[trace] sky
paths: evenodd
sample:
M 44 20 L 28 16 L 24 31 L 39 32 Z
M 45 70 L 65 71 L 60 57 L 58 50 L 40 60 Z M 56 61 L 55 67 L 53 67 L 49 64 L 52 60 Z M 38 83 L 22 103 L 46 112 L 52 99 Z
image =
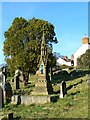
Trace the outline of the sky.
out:
M 4 63 L 4 57 L 2 49 L 3 49 L 3 43 L 5 40 L 4 36 L 4 32 L 8 30 L 8 29 L 11 25 L 15 17 L 22 17 L 28 20 L 33 18 L 33 17 L 45 20 L 53 24 L 55 28 L 55 31 L 58 42 L 57 44 L 53 44 L 53 52 L 57 52 L 61 54 L 61 55 L 65 55 L 69 57 L 70 58 L 73 53 L 80 47 L 82 43 L 82 38 L 86 35 L 84 34 L 88 35 L 88 2 L 3 2 L 1 3 L 0 4 L 0 17 L 2 17 L 0 23 L 1 21 L 2 25 L 0 28 L 0 32 L 2 29 L 2 34 L 0 34 L 0 64 Z M 2 6 L 2 11 L 1 9 Z

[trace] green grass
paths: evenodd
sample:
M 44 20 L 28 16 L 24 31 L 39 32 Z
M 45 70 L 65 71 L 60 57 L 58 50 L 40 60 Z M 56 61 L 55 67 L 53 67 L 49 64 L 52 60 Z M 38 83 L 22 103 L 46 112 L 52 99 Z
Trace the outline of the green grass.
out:
M 67 83 L 67 87 L 68 89 L 67 93 L 63 99 L 58 99 L 57 102 L 53 102 L 42 105 L 38 105 L 32 104 L 27 106 L 21 105 L 12 105 L 11 103 L 6 105 L 5 104 L 5 108 L 3 110 L 6 117 L 7 113 L 12 112 L 14 113 L 14 117 L 20 117 L 21 115 L 21 118 L 87 118 L 88 116 L 88 89 L 86 79 L 87 81 L 87 77 L 86 75 L 78 78 L 77 77 L 74 79 L 70 81 L 65 82 Z M 55 92 L 59 91 L 60 87 L 60 83 L 56 84 L 58 85 L 53 85 L 54 90 Z M 37 76 L 32 76 L 31 79 L 31 85 L 34 85 L 36 77 Z M 24 92 L 26 89 L 26 93 L 32 88 L 34 87 L 28 86 L 26 88 L 25 86 Z M 81 79 L 83 80 L 82 84 L 79 83 Z M 59 95 L 59 93 L 56 94 Z M 74 88 L 73 86 L 74 84 Z
M 9 81 L 14 77 L 7 77 L 7 80 Z

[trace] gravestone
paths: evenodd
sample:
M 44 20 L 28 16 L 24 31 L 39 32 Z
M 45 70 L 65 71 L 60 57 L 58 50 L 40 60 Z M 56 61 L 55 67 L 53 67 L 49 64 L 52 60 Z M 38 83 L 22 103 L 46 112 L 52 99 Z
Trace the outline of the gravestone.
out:
M 12 88 L 9 82 L 7 80 L 4 86 L 4 90 L 5 98 L 6 102 L 12 101 L 11 100 L 12 92 Z
M 15 90 L 20 89 L 20 88 L 24 82 L 24 76 L 21 70 L 17 69 L 16 71 L 15 69 L 15 74 L 13 78 L 12 77 L 12 81 L 14 85 L 13 89 Z
M 7 73 L 5 68 L 4 67 L 0 73 L 0 84 L 2 87 L 3 89 L 7 78 Z
M 7 117 L 8 119 L 9 120 L 13 120 L 13 113 L 8 113 Z
M 20 88 L 19 86 L 19 82 L 20 80 L 18 75 L 17 75 L 14 80 L 14 89 L 16 90 Z
M 0 109 L 1 111 L 4 106 L 4 101 L 3 94 L 3 90 L 1 86 L 0 87 Z
M 67 92 L 66 87 L 66 82 L 64 81 L 62 81 L 60 85 L 60 98 L 63 98 Z
M 19 95 L 13 95 L 12 98 L 12 104 L 16 104 L 17 105 L 21 104 L 21 96 Z

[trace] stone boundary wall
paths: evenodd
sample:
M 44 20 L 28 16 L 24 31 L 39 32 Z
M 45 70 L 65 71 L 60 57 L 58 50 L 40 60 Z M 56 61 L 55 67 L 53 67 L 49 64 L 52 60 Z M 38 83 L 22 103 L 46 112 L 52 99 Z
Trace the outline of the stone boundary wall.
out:
M 37 104 L 41 104 L 50 103 L 51 101 L 51 97 L 49 96 L 30 96 L 26 95 L 18 96 L 20 95 L 15 95 L 13 96 L 12 97 L 12 104 L 26 104 L 24 105 L 35 104 L 33 103 Z
M 21 104 L 25 104 L 26 105 L 34 103 L 38 104 L 42 104 L 50 102 L 50 97 L 46 96 L 21 96 Z

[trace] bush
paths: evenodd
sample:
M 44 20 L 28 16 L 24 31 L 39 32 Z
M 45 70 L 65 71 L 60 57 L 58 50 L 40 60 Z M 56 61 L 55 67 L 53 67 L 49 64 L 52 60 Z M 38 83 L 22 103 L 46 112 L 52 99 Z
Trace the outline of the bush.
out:
M 81 55 L 77 60 L 77 68 L 80 69 L 90 69 L 90 49 L 89 49 L 84 53 L 86 54 Z

